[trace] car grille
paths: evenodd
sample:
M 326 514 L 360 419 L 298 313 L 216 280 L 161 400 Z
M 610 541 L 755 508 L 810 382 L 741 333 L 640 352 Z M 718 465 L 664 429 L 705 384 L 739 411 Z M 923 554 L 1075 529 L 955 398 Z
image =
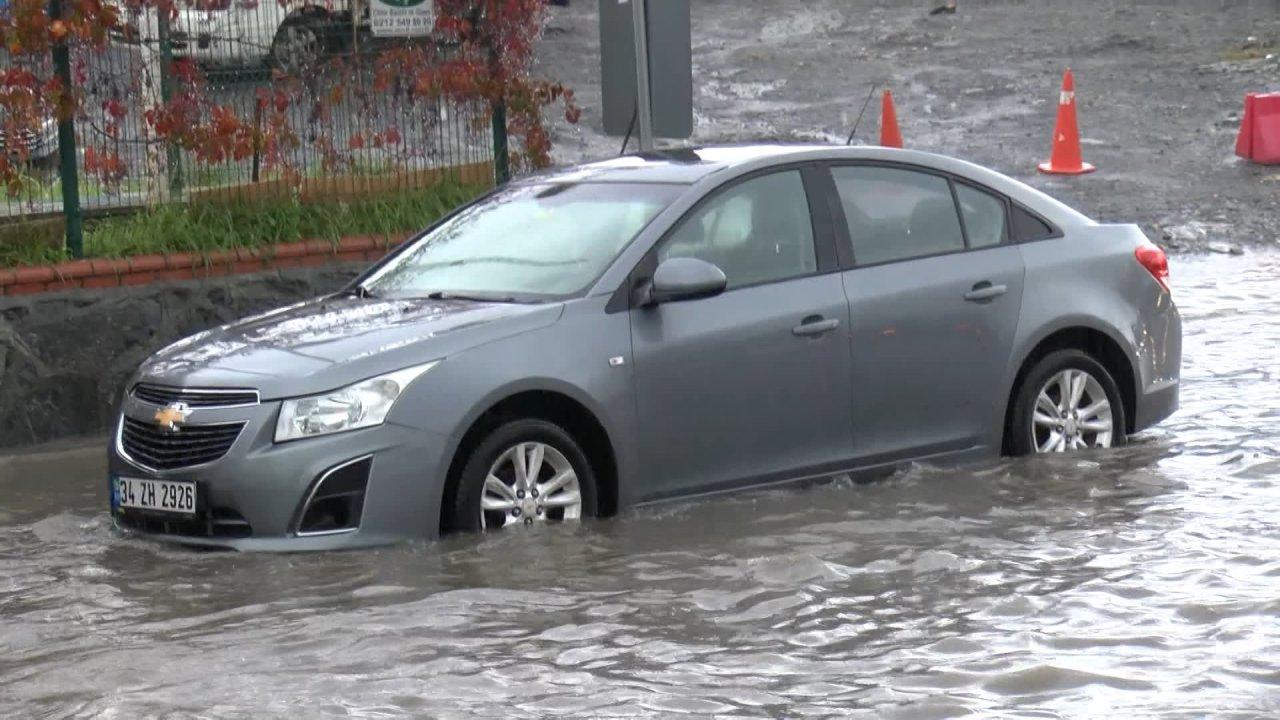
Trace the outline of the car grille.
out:
M 0 130 L 0 147 L 9 150 L 15 150 L 20 147 L 30 150 L 35 149 L 40 141 L 40 137 L 36 132 L 24 129 L 19 131 L 15 137 L 11 137 L 7 132 Z
M 225 538 L 243 538 L 252 536 L 252 529 L 248 521 L 238 512 L 229 508 L 214 508 L 205 517 L 191 518 L 177 518 L 166 516 L 145 514 L 132 511 L 124 512 L 117 516 L 118 523 L 125 528 L 145 533 L 192 537 Z
M 162 470 L 171 470 L 203 464 L 219 459 L 227 453 L 244 427 L 244 422 L 204 425 L 182 425 L 177 432 L 167 432 L 153 425 L 125 417 L 121 431 L 121 446 L 129 457 L 151 469 Z
M 181 388 L 141 383 L 133 386 L 132 393 L 135 398 L 148 403 L 162 406 L 174 403 L 182 403 L 192 408 L 204 408 L 252 405 L 259 403 L 259 395 L 256 390 L 244 388 L 225 389 L 215 388 Z
M 16 135 L 20 142 L 27 144 L 33 143 L 38 137 L 34 131 L 28 129 L 18 130 Z M 0 142 L 8 142 L 10 139 L 9 133 L 4 130 L 0 130 Z

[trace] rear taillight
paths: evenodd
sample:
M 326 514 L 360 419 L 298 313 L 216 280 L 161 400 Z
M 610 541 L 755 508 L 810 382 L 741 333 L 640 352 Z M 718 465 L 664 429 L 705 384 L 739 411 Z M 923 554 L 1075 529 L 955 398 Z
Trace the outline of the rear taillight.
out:
M 1144 244 L 1135 249 L 1135 256 L 1137 260 L 1155 279 L 1166 291 L 1170 292 L 1168 260 L 1164 251 L 1159 246 L 1152 244 Z

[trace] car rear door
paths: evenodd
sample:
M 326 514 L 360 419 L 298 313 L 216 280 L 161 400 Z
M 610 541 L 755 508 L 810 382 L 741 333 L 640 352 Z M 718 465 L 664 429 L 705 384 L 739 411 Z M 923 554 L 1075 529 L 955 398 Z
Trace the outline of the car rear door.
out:
M 855 450 L 863 463 L 922 457 L 970 449 L 999 447 L 1007 389 L 1002 385 L 1020 312 L 1024 270 L 1020 251 L 1008 242 L 1008 202 L 1004 197 L 956 178 L 917 167 L 876 164 L 831 165 L 830 195 L 844 287 L 850 303 L 851 399 Z
M 816 168 L 794 168 L 752 176 L 719 190 L 696 206 L 646 259 L 647 273 L 666 257 L 697 257 L 720 266 L 729 281 L 726 291 L 715 297 L 630 309 L 639 442 L 647 499 L 719 489 L 792 476 L 812 468 L 845 463 L 851 455 L 850 374 L 848 308 L 835 256 L 830 217 L 823 197 L 816 197 L 824 211 L 814 216 L 806 189 L 822 171 Z M 644 264 L 632 279 L 644 281 Z

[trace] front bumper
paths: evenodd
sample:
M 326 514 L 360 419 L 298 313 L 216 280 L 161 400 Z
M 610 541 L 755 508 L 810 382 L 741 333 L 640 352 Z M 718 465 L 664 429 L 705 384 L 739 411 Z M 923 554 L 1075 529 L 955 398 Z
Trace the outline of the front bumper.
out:
M 206 464 L 171 470 L 153 470 L 130 456 L 121 440 L 123 415 L 146 423 L 153 420 L 157 407 L 128 396 L 110 446 L 108 494 L 112 477 L 189 481 L 197 483 L 197 517 L 181 520 L 159 513 L 112 507 L 116 527 L 138 534 L 184 544 L 245 550 L 320 550 L 374 546 L 437 537 L 441 495 L 448 467 L 446 437 L 427 431 L 394 424 L 277 444 L 273 440 L 279 401 L 235 408 L 197 408 L 186 423 L 196 425 L 244 421 L 245 425 L 225 455 Z M 325 534 L 299 534 L 303 512 L 316 484 L 331 470 L 367 456 L 371 460 L 357 527 Z M 235 517 L 243 519 L 243 536 L 230 537 L 209 532 L 215 512 L 217 517 Z
M 24 151 L 26 158 L 30 161 L 37 161 L 50 157 L 57 152 L 58 144 L 57 125 L 51 122 L 42 123 L 36 130 L 24 132 L 20 137 L 10 138 L 4 132 L 0 130 L 0 151 L 12 156 Z

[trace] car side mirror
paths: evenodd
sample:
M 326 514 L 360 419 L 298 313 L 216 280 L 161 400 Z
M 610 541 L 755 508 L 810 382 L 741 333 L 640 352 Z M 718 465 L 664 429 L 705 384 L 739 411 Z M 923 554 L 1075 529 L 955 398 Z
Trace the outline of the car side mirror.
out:
M 720 294 L 726 289 L 727 279 L 723 271 L 714 264 L 700 259 L 688 257 L 677 257 L 665 260 L 656 269 L 646 295 L 644 305 L 651 305 L 710 297 Z

